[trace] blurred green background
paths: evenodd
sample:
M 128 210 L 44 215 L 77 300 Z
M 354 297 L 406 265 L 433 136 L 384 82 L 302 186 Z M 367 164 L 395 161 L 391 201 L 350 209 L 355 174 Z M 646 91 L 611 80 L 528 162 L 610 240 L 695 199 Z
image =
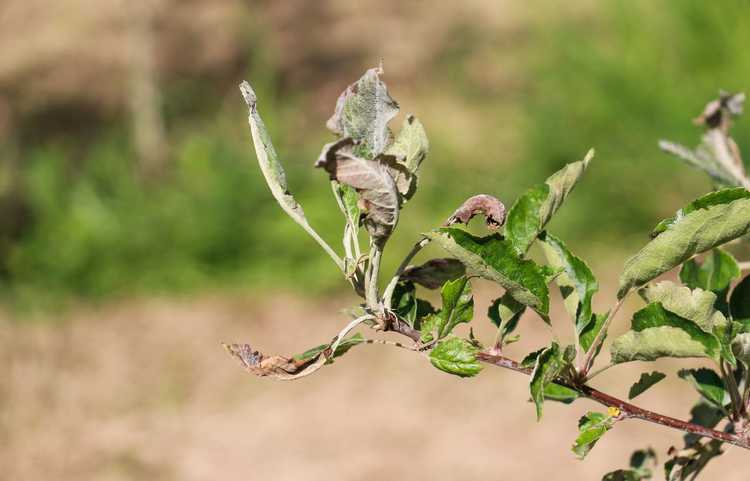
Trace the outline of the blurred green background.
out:
M 707 2 L 698 0 L 516 3 L 512 2 L 384 2 L 162 1 L 128 6 L 106 0 L 93 9 L 83 0 L 57 3 L 8 1 L 0 9 L 0 140 L 0 293 L 5 305 L 40 311 L 68 302 L 213 289 L 279 289 L 307 295 L 330 293 L 346 287 L 328 258 L 276 206 L 258 171 L 237 83 L 246 77 L 258 91 L 260 108 L 287 169 L 291 186 L 315 227 L 336 247 L 343 224 L 324 173 L 311 168 L 322 144 L 332 138 L 324 126 L 340 91 L 383 57 L 389 89 L 405 113 L 415 113 L 425 124 L 433 148 L 422 169 L 421 189 L 402 214 L 400 228 L 386 254 L 386 265 L 393 266 L 419 233 L 442 222 L 463 199 L 478 192 L 494 194 L 509 205 L 518 194 L 569 161 L 579 160 L 592 145 L 598 153 L 585 179 L 550 227 L 598 271 L 615 275 L 624 258 L 638 247 L 658 220 L 711 187 L 707 178 L 659 152 L 655 143 L 662 137 L 695 146 L 699 132 L 690 121 L 720 89 L 743 90 L 750 78 L 748 1 Z M 750 145 L 750 122 L 739 122 L 733 133 L 741 149 Z

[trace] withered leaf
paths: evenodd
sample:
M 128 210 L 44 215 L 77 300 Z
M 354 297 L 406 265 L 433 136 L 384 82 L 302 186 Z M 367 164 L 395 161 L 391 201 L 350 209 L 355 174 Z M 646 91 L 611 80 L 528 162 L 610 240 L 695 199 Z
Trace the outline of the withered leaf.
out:
M 505 221 L 505 216 L 506 210 L 504 204 L 499 200 L 493 196 L 485 194 L 479 194 L 468 199 L 450 216 L 444 225 L 449 226 L 458 223 L 467 224 L 476 215 L 481 214 L 485 216 L 486 224 L 489 229 L 494 230 L 502 226 Z
M 353 154 L 353 148 L 358 144 L 351 138 L 346 138 L 325 146 L 315 166 L 326 170 L 332 179 L 352 187 L 357 191 L 360 197 L 360 206 L 365 213 L 364 225 L 373 239 L 381 242 L 388 238 L 398 221 L 399 207 L 399 192 L 387 165 L 378 159 L 372 160 L 363 159 Z
M 335 133 L 344 137 L 350 137 L 360 143 L 361 149 L 356 154 L 371 159 L 384 152 L 393 139 L 387 123 L 397 115 L 399 107 L 389 94 L 385 83 L 380 80 L 380 76 L 383 72 L 382 67 L 369 69 L 357 82 L 350 85 L 338 98 L 334 114 L 327 122 L 327 127 Z
M 244 369 L 253 374 L 262 377 L 271 377 L 282 380 L 292 380 L 306 375 L 316 370 L 325 363 L 330 352 L 321 351 L 317 356 L 302 360 L 298 360 L 281 356 L 266 356 L 258 351 L 254 351 L 248 344 L 223 344 L 223 346 L 228 353 L 237 360 Z
M 428 261 L 420 266 L 411 266 L 404 270 L 400 277 L 404 281 L 414 282 L 430 289 L 436 289 L 441 287 L 445 282 L 459 278 L 465 274 L 465 266 L 459 260 L 450 258 L 437 258 Z

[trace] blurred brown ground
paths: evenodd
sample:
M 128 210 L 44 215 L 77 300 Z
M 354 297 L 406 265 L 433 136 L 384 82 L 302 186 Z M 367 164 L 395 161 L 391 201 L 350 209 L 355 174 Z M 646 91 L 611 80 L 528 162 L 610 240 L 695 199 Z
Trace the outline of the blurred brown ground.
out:
M 263 300 L 219 297 L 185 300 L 154 300 L 78 310 L 67 315 L 62 325 L 0 323 L 0 463 L 3 480 L 206 480 L 210 479 L 285 480 L 442 480 L 465 479 L 508 480 L 598 480 L 607 470 L 625 466 L 631 451 L 651 444 L 663 456 L 667 447 L 681 441 L 679 433 L 636 421 L 622 422 L 600 442 L 584 462 L 577 461 L 569 449 L 576 434 L 576 420 L 587 410 L 604 409 L 582 399 L 570 406 L 546 403 L 544 420 L 536 424 L 524 376 L 488 366 L 476 379 L 462 380 L 442 373 L 412 353 L 381 345 L 361 346 L 335 364 L 304 380 L 289 383 L 258 379 L 243 372 L 221 349 L 220 341 L 245 341 L 270 352 L 291 353 L 324 341 L 346 320 L 338 311 L 353 300 L 344 298 L 313 305 L 281 295 Z M 688 385 L 674 377 L 677 362 L 659 364 L 670 377 L 637 400 L 639 405 L 685 418 L 695 396 Z M 747 480 L 743 453 L 735 447 L 707 468 L 704 479 Z M 625 365 L 603 374 L 595 384 L 622 397 L 640 371 L 637 365 Z M 524 339 L 512 355 L 544 343 L 550 334 L 540 321 L 529 317 L 524 320 Z M 480 318 L 490 297 L 486 291 L 479 295 L 476 312 Z M 564 338 L 566 323 L 557 315 L 556 331 Z
M 241 371 L 219 346 L 222 341 L 248 342 L 269 352 L 292 353 L 327 340 L 346 319 L 335 312 L 354 303 L 350 297 L 315 303 L 281 295 L 262 298 L 221 295 L 179 299 L 144 299 L 78 308 L 34 324 L 0 314 L 0 481 L 81 480 L 186 480 L 238 479 L 301 480 L 563 480 L 598 479 L 608 470 L 625 466 L 631 451 L 652 444 L 663 458 L 667 447 L 680 441 L 679 433 L 634 421 L 621 423 L 603 439 L 584 462 L 576 461 L 569 448 L 576 434 L 576 419 L 588 409 L 604 409 L 583 400 L 569 406 L 547 403 L 543 421 L 536 424 L 524 376 L 488 367 L 476 379 L 462 380 L 441 373 L 413 354 L 383 346 L 363 346 L 314 376 L 293 384 L 257 379 Z M 249 47 L 279 55 L 274 63 L 288 90 L 322 91 L 316 115 L 323 119 L 342 85 L 379 57 L 387 58 L 388 75 L 417 91 L 420 68 L 450 46 L 453 32 L 465 25 L 490 33 L 495 43 L 478 45 L 464 67 L 480 85 L 513 93 L 523 82 L 515 76 L 529 16 L 543 11 L 516 8 L 514 2 L 401 2 L 185 0 L 161 0 L 150 3 L 154 20 L 156 77 L 163 86 L 184 76 L 205 78 L 208 84 L 231 83 L 232 93 L 248 59 L 246 35 L 263 26 L 262 42 Z M 76 128 L 128 110 L 134 55 L 131 27 L 141 12 L 122 0 L 48 2 L 43 0 L 5 0 L 0 6 L 0 140 L 24 122 L 37 122 L 75 105 Z M 686 419 L 696 395 L 672 374 L 680 363 L 661 363 L 670 378 L 638 399 L 638 404 Z M 472 114 L 447 95 L 438 95 L 415 106 L 433 119 L 451 110 L 453 134 L 458 142 L 472 143 Z M 728 454 L 711 463 L 703 479 L 748 480 L 746 454 L 727 447 Z M 629 364 L 605 373 L 596 384 L 623 397 L 641 369 Z M 548 341 L 549 333 L 538 320 L 526 318 L 524 340 L 512 352 L 517 356 Z M 565 6 L 567 16 L 584 12 L 595 2 L 585 1 Z M 478 301 L 477 317 L 484 313 L 491 293 L 485 290 Z M 520 156 L 516 150 L 512 139 L 503 139 L 509 156 Z M 486 63 L 483 49 L 493 49 L 493 63 Z M 566 324 L 558 314 L 557 331 L 562 335 Z

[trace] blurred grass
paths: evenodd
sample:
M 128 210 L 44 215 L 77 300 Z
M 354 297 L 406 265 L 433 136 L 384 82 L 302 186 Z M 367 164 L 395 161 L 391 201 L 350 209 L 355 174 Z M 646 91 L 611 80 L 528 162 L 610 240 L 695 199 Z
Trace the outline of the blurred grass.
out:
M 504 35 L 457 24 L 450 43 L 419 78 L 389 87 L 406 112 L 414 112 L 425 122 L 432 146 L 417 197 L 405 207 L 400 228 L 385 258 L 391 268 L 419 233 L 441 222 L 464 198 L 480 191 L 495 194 L 508 204 L 521 192 L 568 162 L 580 159 L 590 146 L 598 152 L 586 178 L 550 227 L 595 267 L 616 265 L 643 242 L 651 226 L 683 204 L 711 187 L 706 178 L 658 152 L 656 141 L 663 136 L 693 146 L 700 132 L 689 122 L 720 89 L 744 90 L 750 68 L 745 52 L 750 40 L 749 18 L 740 14 L 750 2 L 733 0 L 723 3 L 679 0 L 666 7 L 640 0 L 605 2 L 572 16 L 553 3 L 547 13 Z M 116 119 L 73 137 L 27 135 L 36 127 L 30 123 L 16 146 L 22 159 L 21 183 L 33 222 L 11 245 L 0 272 L 4 299 L 18 306 L 41 308 L 72 298 L 97 299 L 144 293 L 179 293 L 201 288 L 283 288 L 314 296 L 346 287 L 329 261 L 276 206 L 257 170 L 239 94 L 211 90 L 204 79 L 192 78 L 164 87 L 164 113 L 170 141 L 170 171 L 156 183 L 143 182 L 133 164 L 134 153 L 127 129 Z M 255 50 L 246 67 L 261 100 L 260 108 L 288 171 L 291 186 L 313 223 L 335 247 L 342 223 L 324 175 L 311 168 L 323 142 L 328 140 L 319 112 L 310 106 L 322 101 L 297 84 L 287 89 L 275 66 L 281 52 Z M 750 139 L 750 123 L 740 121 L 734 131 L 741 149 Z M 324 100 L 332 111 L 336 96 Z M 247 42 L 264 38 L 258 31 Z

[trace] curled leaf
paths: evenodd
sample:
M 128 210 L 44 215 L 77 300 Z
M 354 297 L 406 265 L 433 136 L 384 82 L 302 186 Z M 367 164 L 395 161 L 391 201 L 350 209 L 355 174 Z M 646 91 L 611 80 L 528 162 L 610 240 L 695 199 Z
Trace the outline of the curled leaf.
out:
M 383 72 L 382 67 L 370 69 L 356 82 L 347 87 L 338 99 L 334 113 L 327 123 L 328 128 L 335 133 L 343 137 L 349 137 L 358 142 L 358 149 L 357 154 L 368 159 L 372 159 L 385 151 L 393 138 L 388 126 L 389 121 L 395 117 L 399 110 L 398 103 L 392 99 L 384 82 L 380 81 L 380 76 Z
M 388 170 L 388 166 L 377 160 L 368 160 L 355 156 L 352 149 L 356 144 L 352 138 L 346 138 L 325 146 L 315 166 L 326 170 L 332 179 L 356 189 L 360 197 L 360 207 L 365 213 L 364 224 L 372 238 L 382 242 L 389 237 L 398 221 L 399 207 L 399 195 L 395 182 Z
M 465 274 L 465 267 L 460 261 L 450 258 L 437 258 L 430 260 L 419 266 L 410 266 L 402 273 L 400 277 L 402 281 L 407 281 L 419 284 L 429 289 L 436 289 L 441 287 L 445 282 L 459 278 Z
M 718 360 L 721 347 L 718 339 L 713 335 L 702 330 L 693 322 L 676 315 L 666 310 L 658 303 L 652 303 L 634 314 L 632 321 L 632 329 L 614 340 L 611 349 L 612 363 L 620 363 L 638 360 L 643 361 L 653 361 L 662 357 L 673 357 L 677 358 L 694 357 L 706 357 Z
M 492 230 L 498 229 L 505 221 L 505 215 L 506 209 L 502 202 L 490 195 L 484 194 L 480 194 L 469 198 L 450 216 L 444 225 L 449 226 L 459 223 L 466 224 L 475 216 L 481 214 L 485 216 L 487 227 Z
M 326 358 L 331 352 L 322 350 L 315 356 L 299 360 L 282 356 L 266 356 L 258 351 L 254 351 L 248 344 L 222 344 L 226 351 L 239 362 L 244 369 L 253 374 L 262 377 L 271 377 L 282 380 L 293 380 L 304 376 L 316 370 L 326 362 Z
M 622 299 L 632 288 L 640 286 L 698 254 L 745 235 L 750 229 L 750 199 L 742 198 L 695 211 L 688 214 L 676 221 L 627 261 L 620 279 L 618 298 Z
M 395 140 L 387 149 L 385 153 L 393 158 L 400 169 L 393 169 L 392 173 L 404 200 L 410 199 L 416 190 L 418 179 L 417 173 L 420 166 L 429 151 L 429 143 L 423 125 L 413 115 L 409 115 L 404 121 L 402 128 Z
M 280 162 L 264 123 L 257 110 L 257 96 L 248 82 L 244 81 L 240 85 L 241 92 L 249 110 L 249 123 L 259 165 L 269 187 L 273 195 L 285 212 L 298 222 L 307 225 L 307 220 L 301 206 L 289 192 L 285 172 Z

